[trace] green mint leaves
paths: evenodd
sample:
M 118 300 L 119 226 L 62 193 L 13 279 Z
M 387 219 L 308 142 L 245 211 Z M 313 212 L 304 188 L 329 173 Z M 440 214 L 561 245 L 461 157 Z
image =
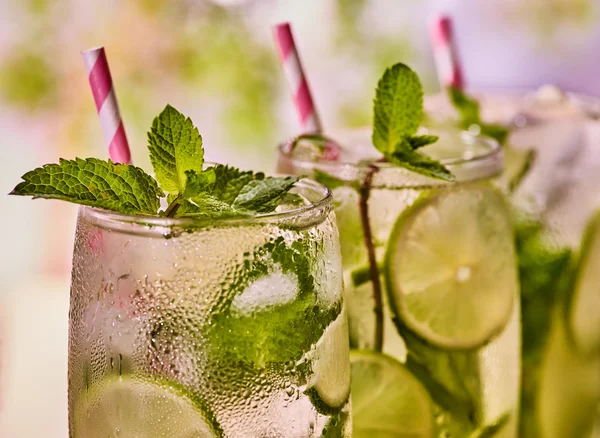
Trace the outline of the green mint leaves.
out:
M 468 130 L 473 125 L 479 126 L 481 135 L 495 139 L 502 145 L 506 142 L 509 132 L 507 128 L 501 125 L 485 123 L 481 120 L 479 103 L 461 90 L 455 87 L 449 87 L 447 90 L 451 102 L 459 114 L 460 118 L 459 125 L 462 129 Z
M 374 146 L 383 154 L 387 161 L 421 174 L 453 182 L 454 176 L 439 162 L 416 150 L 437 141 L 439 137 L 431 135 L 416 136 L 417 131 L 423 119 L 423 91 L 421 82 L 415 72 L 401 62 L 387 69 L 378 84 L 374 104 L 374 112 L 372 141 Z
M 257 214 L 273 212 L 300 177 L 276 178 L 223 165 L 204 168 L 204 151 L 200 134 L 191 120 L 169 105 L 154 120 L 148 136 L 148 145 L 151 160 L 158 182 L 138 167 L 93 158 L 70 160 L 61 159 L 59 164 L 49 164 L 25 174 L 11 194 L 63 200 L 70 202 L 131 214 L 158 215 L 174 217 L 195 216 L 213 217 L 230 216 L 251 216 Z M 159 212 L 161 200 L 167 192 L 167 210 Z
M 116 164 L 109 160 L 105 161 L 94 158 L 82 159 L 72 160 L 61 159 L 59 164 L 49 164 L 29 172 L 22 176 L 23 182 L 19 183 L 10 194 L 40 198 L 58 199 L 85 205 L 132 214 L 144 214 L 149 215 L 156 214 L 160 204 L 160 199 L 164 194 L 154 179 L 139 168 L 131 165 Z
M 152 124 L 151 130 L 148 134 L 148 146 L 150 153 L 150 158 L 158 181 L 162 189 L 171 194 L 176 194 L 184 191 L 187 179 L 186 171 L 202 172 L 204 160 L 204 152 L 202 144 L 202 139 L 197 129 L 193 124 L 190 118 L 187 118 L 171 106 L 167 105 L 160 115 L 155 118 Z
M 243 172 L 238 169 L 223 165 L 216 165 L 198 173 L 191 171 L 187 172 L 187 185 L 181 199 L 184 216 L 249 215 L 274 211 L 285 195 L 300 178 L 294 177 L 277 178 L 273 177 L 265 177 L 264 173 Z
M 393 152 L 401 141 L 407 137 L 415 134 L 423 118 L 423 92 L 419 78 L 410 68 L 403 64 L 399 63 L 387 69 L 378 83 L 374 104 L 373 132 L 372 139 L 374 146 L 384 154 Z

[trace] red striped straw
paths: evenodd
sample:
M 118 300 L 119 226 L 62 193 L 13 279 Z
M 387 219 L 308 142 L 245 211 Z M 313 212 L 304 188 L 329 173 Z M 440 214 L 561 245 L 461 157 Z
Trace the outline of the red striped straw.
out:
M 291 89 L 301 126 L 302 132 L 321 132 L 322 128 L 302 65 L 289 22 L 284 22 L 275 26 L 274 31 L 275 42 L 277 47 L 282 67 Z
M 95 103 L 102 127 L 104 136 L 108 145 L 109 155 L 112 161 L 118 163 L 131 164 L 131 155 L 125 131 L 117 101 L 113 83 L 104 48 L 100 47 L 83 51 L 82 55 Z
M 434 20 L 431 27 L 431 40 L 433 48 L 435 62 L 440 83 L 442 88 L 453 87 L 460 89 L 464 89 L 464 83 L 461 65 L 457 51 L 453 31 L 452 21 L 450 17 L 442 15 Z

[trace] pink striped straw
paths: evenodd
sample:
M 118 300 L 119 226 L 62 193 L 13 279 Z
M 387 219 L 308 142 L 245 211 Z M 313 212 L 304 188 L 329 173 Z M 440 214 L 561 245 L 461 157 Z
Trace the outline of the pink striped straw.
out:
M 440 83 L 442 88 L 453 87 L 460 89 L 464 89 L 464 83 L 461 65 L 457 51 L 453 31 L 452 21 L 450 17 L 442 15 L 434 20 L 431 27 L 431 40 L 433 48 L 435 62 Z
M 278 51 L 282 68 L 292 91 L 294 100 L 301 126 L 302 132 L 321 132 L 322 128 L 302 65 L 289 22 L 284 22 L 275 26 L 274 33 L 275 41 Z
M 114 88 L 105 52 L 104 47 L 100 47 L 83 51 L 82 55 L 95 103 L 102 127 L 104 136 L 108 145 L 109 155 L 112 161 L 119 163 L 131 164 L 131 155 Z

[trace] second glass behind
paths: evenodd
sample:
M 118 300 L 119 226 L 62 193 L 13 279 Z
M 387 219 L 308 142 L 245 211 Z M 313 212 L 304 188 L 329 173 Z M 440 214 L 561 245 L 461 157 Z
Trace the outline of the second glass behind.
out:
M 364 351 L 352 353 L 353 375 L 353 401 L 355 433 L 360 426 L 362 411 L 369 410 L 370 403 L 361 403 L 361 388 L 354 375 L 358 363 L 364 363 L 365 350 L 385 353 L 403 363 L 405 385 L 416 389 L 398 407 L 398 418 L 414 417 L 415 405 L 427 406 L 418 414 L 430 417 L 430 432 L 420 436 L 467 436 L 476 431 L 495 429 L 495 437 L 516 437 L 520 378 L 520 328 L 517 269 L 510 216 L 503 194 L 495 187 L 495 180 L 503 169 L 503 152 L 497 143 L 454 130 L 440 133 L 440 140 L 427 148 L 427 153 L 444 164 L 456 177 L 456 183 L 448 183 L 379 161 L 368 131 L 356 131 L 333 137 L 343 146 L 340 159 L 334 162 L 320 159 L 319 148 L 306 139 L 291 148 L 288 143 L 279 147 L 279 172 L 309 175 L 332 188 L 341 244 L 346 298 L 349 318 L 351 348 Z

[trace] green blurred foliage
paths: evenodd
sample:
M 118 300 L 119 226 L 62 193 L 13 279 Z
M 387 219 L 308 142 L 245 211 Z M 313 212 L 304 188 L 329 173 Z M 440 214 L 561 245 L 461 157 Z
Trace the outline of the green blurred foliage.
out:
M 13 50 L 9 58 L 5 60 L 0 71 L 0 94 L 5 101 L 12 105 L 26 109 L 31 110 L 52 105 L 58 83 L 58 76 L 54 68 L 42 54 L 26 48 Z

